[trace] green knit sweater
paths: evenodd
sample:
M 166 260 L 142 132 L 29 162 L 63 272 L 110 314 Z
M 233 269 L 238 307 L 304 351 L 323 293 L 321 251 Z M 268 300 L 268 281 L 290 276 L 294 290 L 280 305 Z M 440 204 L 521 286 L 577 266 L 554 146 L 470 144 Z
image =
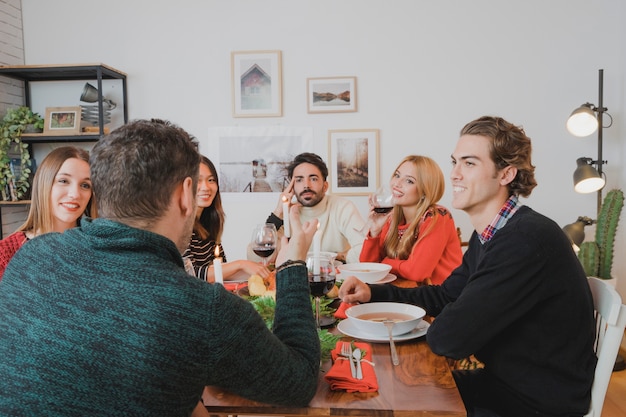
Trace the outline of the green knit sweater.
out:
M 173 242 L 159 235 L 103 219 L 83 220 L 81 227 L 60 234 L 50 233 L 27 242 L 11 261 L 0 284 L 0 415 L 95 416 L 187 416 L 196 405 L 205 385 L 217 385 L 245 397 L 262 402 L 300 406 L 307 404 L 316 392 L 320 358 L 319 341 L 311 312 L 305 266 L 290 266 L 277 274 L 277 304 L 273 333 L 267 329 L 262 319 L 248 302 L 228 292 L 220 285 L 208 284 L 186 274 L 180 255 Z

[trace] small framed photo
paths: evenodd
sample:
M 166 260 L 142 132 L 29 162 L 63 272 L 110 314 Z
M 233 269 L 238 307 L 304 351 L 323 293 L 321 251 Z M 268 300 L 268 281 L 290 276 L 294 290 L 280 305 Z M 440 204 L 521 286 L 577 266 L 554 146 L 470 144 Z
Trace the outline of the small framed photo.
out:
M 282 117 L 282 58 L 281 51 L 232 51 L 231 56 L 233 117 Z
M 44 123 L 44 135 L 80 135 L 81 113 L 81 106 L 75 106 L 73 107 L 50 107 L 46 108 Z
M 324 113 L 353 112 L 357 112 L 357 106 L 356 77 L 334 77 L 312 78 L 307 78 L 307 107 L 308 113 Z
M 329 130 L 329 163 L 330 189 L 334 194 L 353 195 L 368 195 L 375 192 L 379 185 L 379 129 L 363 129 L 361 130 Z

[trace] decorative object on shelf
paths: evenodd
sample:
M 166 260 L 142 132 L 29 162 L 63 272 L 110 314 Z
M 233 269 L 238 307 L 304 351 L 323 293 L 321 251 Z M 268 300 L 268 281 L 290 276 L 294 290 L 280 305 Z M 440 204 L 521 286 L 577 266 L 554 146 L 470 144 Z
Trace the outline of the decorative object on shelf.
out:
M 308 113 L 324 113 L 353 112 L 357 112 L 356 77 L 353 76 L 349 77 L 333 77 L 307 78 L 307 109 Z
M 94 126 L 99 126 L 99 105 L 81 105 L 82 110 L 81 114 L 82 116 L 82 120 L 92 124 Z M 97 103 L 99 99 L 98 89 L 87 82 L 80 97 L 80 101 L 91 103 Z M 103 114 L 103 124 L 105 125 L 111 123 L 111 110 L 115 109 L 118 105 L 113 101 L 106 98 L 102 98 Z
M 599 93 L 598 106 L 588 102 L 573 111 L 567 120 L 566 127 L 569 132 L 575 136 L 580 137 L 588 136 L 592 134 L 597 130 L 598 152 L 598 156 L 596 160 L 588 157 L 582 157 L 577 159 L 577 168 L 574 173 L 574 179 L 575 191 L 581 193 L 589 193 L 597 191 L 597 209 L 599 213 L 602 202 L 602 189 L 605 184 L 602 167 L 607 161 L 602 160 L 603 129 L 612 126 L 612 116 L 606 113 L 608 109 L 603 106 L 603 69 L 599 69 Z M 603 115 L 606 114 L 610 119 L 610 123 L 607 127 L 603 125 Z M 594 163 L 598 169 L 592 168 Z
M 73 106 L 71 107 L 50 107 L 46 108 L 46 112 L 44 128 L 44 135 L 77 135 L 80 133 L 81 111 L 80 106 Z
M 350 129 L 348 130 L 329 130 L 329 181 L 331 193 L 342 195 L 368 195 L 375 192 L 379 185 L 379 168 L 378 163 L 379 147 L 378 143 L 379 129 Z
M 232 87 L 233 97 L 233 117 L 282 117 L 282 58 L 281 51 L 233 51 L 231 55 Z
M 37 131 L 43 129 L 43 119 L 39 114 L 32 111 L 29 107 L 23 106 L 9 109 L 0 123 L 0 192 L 3 201 L 17 201 L 26 196 L 30 186 L 31 160 L 28 145 L 22 141 L 22 136 L 25 132 L 33 130 Z

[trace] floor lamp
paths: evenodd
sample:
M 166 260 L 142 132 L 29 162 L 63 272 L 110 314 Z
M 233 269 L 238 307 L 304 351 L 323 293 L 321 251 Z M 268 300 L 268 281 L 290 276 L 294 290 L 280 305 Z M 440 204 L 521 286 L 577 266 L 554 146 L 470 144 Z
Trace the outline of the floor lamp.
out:
M 577 167 L 573 175 L 575 192 L 588 193 L 597 192 L 597 217 L 600 212 L 602 204 L 602 190 L 606 182 L 604 177 L 602 166 L 608 162 L 602 159 L 603 141 L 603 129 L 611 126 L 613 121 L 611 116 L 603 105 L 603 69 L 599 69 L 599 94 L 597 106 L 588 102 L 575 109 L 567 120 L 566 126 L 568 131 L 576 137 L 586 137 L 597 131 L 597 139 L 598 153 L 596 161 L 588 157 L 577 158 Z M 565 226 L 564 231 L 576 246 L 580 245 L 584 239 L 584 227 L 596 222 L 586 216 L 580 216 L 575 223 Z M 626 369 L 626 365 L 623 358 L 618 355 L 613 371 Z M 609 125 L 604 126 L 602 118 L 605 113 L 610 119 Z

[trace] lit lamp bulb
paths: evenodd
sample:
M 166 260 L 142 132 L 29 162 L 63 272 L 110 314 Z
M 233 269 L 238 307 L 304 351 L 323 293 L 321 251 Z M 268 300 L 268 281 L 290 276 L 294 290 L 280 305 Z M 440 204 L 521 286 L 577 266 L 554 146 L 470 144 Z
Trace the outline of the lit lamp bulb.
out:
M 605 180 L 600 175 L 596 169 L 589 164 L 593 162 L 590 158 L 577 158 L 577 164 L 578 166 L 573 175 L 574 185 L 575 191 L 579 193 L 589 193 L 597 191 L 603 188 L 605 184 Z
M 572 112 L 566 123 L 567 130 L 573 135 L 579 137 L 584 137 L 590 135 L 596 131 L 598 127 L 598 121 L 595 113 L 593 109 L 593 105 L 589 103 L 586 103 Z

